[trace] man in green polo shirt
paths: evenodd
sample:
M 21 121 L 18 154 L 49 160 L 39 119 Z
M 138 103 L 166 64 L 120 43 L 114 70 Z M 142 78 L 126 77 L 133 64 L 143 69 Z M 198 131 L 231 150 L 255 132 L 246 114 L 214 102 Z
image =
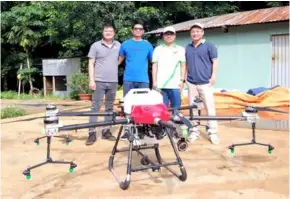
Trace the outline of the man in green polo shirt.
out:
M 170 26 L 163 29 L 163 36 L 164 44 L 157 47 L 154 49 L 152 61 L 153 63 L 152 69 L 153 87 L 154 88 L 161 90 L 163 97 L 163 101 L 166 106 L 169 107 L 169 103 L 171 108 L 176 108 L 180 107 L 181 103 L 181 90 L 182 90 L 185 78 L 185 70 L 186 72 L 185 63 L 185 49 L 182 47 L 174 43 L 176 38 L 176 30 Z

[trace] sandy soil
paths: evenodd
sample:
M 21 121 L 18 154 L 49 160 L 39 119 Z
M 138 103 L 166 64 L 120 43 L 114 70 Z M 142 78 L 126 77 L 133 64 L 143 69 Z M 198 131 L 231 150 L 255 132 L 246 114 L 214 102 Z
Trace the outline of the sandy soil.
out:
M 233 144 L 251 140 L 251 130 L 220 125 L 220 133 L 221 143 L 217 146 L 210 144 L 205 135 L 195 143 L 191 144 L 186 152 L 179 152 L 187 171 L 188 177 L 186 182 L 182 182 L 163 168 L 158 172 L 146 171 L 132 173 L 132 181 L 128 190 L 124 191 L 120 189 L 114 177 L 108 170 L 108 160 L 114 143 L 99 139 L 93 146 L 86 146 L 87 130 L 80 130 L 76 132 L 63 132 L 62 135 L 70 134 L 73 141 L 68 147 L 62 139 L 53 139 L 52 148 L 52 159 L 74 161 L 78 166 L 74 173 L 68 173 L 68 165 L 46 165 L 31 171 L 32 178 L 28 181 L 22 173 L 27 166 L 31 166 L 46 159 L 46 141 L 41 139 L 40 146 L 36 146 L 33 141 L 36 137 L 41 136 L 42 119 L 32 121 L 6 124 L 1 124 L 1 134 L 2 148 L 1 152 L 2 166 L 1 178 L 2 182 L 1 198 L 6 199 L 50 199 L 67 198 L 71 199 L 114 198 L 160 198 L 180 198 L 189 199 L 193 198 L 208 199 L 237 199 L 244 198 L 251 199 L 258 198 L 280 199 L 289 198 L 289 136 L 288 132 L 266 130 L 257 130 L 257 137 L 258 141 L 272 144 L 275 148 L 272 154 L 268 154 L 266 147 L 258 146 L 251 146 L 237 147 L 235 156 L 228 152 L 227 146 Z M 118 153 L 115 159 L 116 172 L 124 179 L 125 177 L 127 153 Z M 169 144 L 168 138 L 162 140 L 160 148 L 161 155 L 165 161 L 174 161 L 175 157 Z M 65 118 L 61 121 L 65 124 L 82 123 L 88 122 L 86 118 Z M 133 166 L 140 166 L 140 156 L 133 155 Z M 119 147 L 128 146 L 126 142 L 122 141 Z M 153 152 L 143 152 L 154 158 Z M 117 133 L 118 128 L 114 126 L 113 131 Z M 178 167 L 172 166 L 173 170 Z

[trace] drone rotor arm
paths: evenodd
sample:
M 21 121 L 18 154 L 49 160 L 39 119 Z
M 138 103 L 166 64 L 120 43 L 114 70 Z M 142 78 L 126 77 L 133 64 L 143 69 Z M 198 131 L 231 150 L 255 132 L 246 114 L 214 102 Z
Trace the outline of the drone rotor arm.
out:
M 87 111 L 85 112 L 60 112 L 59 111 L 58 116 L 112 116 L 115 114 L 112 112 L 97 112 L 91 111 Z
M 158 118 L 155 118 L 154 123 L 155 121 L 155 124 L 165 127 L 170 129 L 174 129 L 172 130 L 176 129 L 175 125 L 171 123 L 164 121 Z
M 59 132 L 60 131 L 74 130 L 79 129 L 92 128 L 102 126 L 107 126 L 123 124 L 128 124 L 132 122 L 130 119 L 117 119 L 119 120 L 111 121 L 105 121 L 101 122 L 87 123 L 79 124 L 67 125 L 59 128 Z
M 233 120 L 242 120 L 247 119 L 243 116 L 193 116 L 193 118 L 189 120 L 223 120 L 221 121 L 230 120 L 228 121 Z

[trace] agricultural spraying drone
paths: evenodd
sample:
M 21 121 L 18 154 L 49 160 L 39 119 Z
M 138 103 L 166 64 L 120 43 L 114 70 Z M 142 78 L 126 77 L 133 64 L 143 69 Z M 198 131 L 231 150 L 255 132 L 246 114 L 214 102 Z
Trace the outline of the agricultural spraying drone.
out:
M 262 108 L 247 107 L 241 116 L 201 116 L 202 101 L 197 99 L 189 106 L 180 107 L 179 109 L 167 109 L 163 102 L 162 96 L 158 91 L 147 89 L 132 89 L 124 98 L 123 104 L 121 104 L 119 112 L 94 112 L 90 111 L 82 112 L 60 112 L 54 104 L 50 104 L 46 106 L 46 111 L 45 116 L 39 118 L 44 118 L 44 122 L 45 136 L 36 139 L 35 143 L 39 144 L 39 139 L 47 138 L 47 154 L 46 161 L 28 168 L 22 172 L 29 180 L 31 176 L 30 171 L 36 168 L 49 163 L 60 164 L 69 164 L 71 173 L 77 165 L 73 162 L 59 161 L 52 160 L 50 153 L 51 137 L 61 138 L 65 138 L 67 143 L 71 141 L 69 137 L 58 136 L 62 131 L 66 131 L 79 129 L 119 125 L 119 132 L 109 159 L 109 169 L 112 173 L 120 185 L 121 189 L 126 189 L 130 186 L 131 173 L 148 169 L 152 169 L 152 171 L 158 171 L 161 167 L 165 167 L 182 181 L 186 181 L 187 177 L 186 170 L 180 157 L 178 151 L 185 151 L 188 146 L 186 137 L 186 133 L 181 133 L 178 129 L 178 124 L 187 126 L 187 131 L 193 127 L 191 121 L 198 121 L 199 126 L 201 120 L 244 120 L 252 124 L 252 129 L 253 139 L 248 143 L 234 144 L 228 147 L 233 152 L 236 146 L 250 145 L 254 144 L 267 146 L 269 153 L 275 148 L 269 144 L 265 144 L 256 142 L 255 134 L 256 122 L 258 118 L 258 110 L 265 111 L 285 112 L 275 110 L 267 108 Z M 112 120 L 108 121 L 60 126 L 59 117 L 62 116 L 111 116 Z M 125 180 L 120 180 L 114 170 L 114 158 L 116 154 L 121 152 L 128 152 L 127 171 Z M 176 161 L 172 162 L 165 162 L 161 157 L 159 149 L 159 143 L 166 137 L 168 137 L 172 148 L 176 157 Z M 129 134 L 129 147 L 125 149 L 118 149 L 118 144 L 124 128 Z M 135 151 L 142 157 L 141 162 L 142 166 L 135 168 L 132 167 L 132 152 Z M 140 150 L 154 149 L 155 154 L 157 159 L 157 163 L 150 160 L 148 156 L 144 155 Z M 179 175 L 167 166 L 178 165 L 181 173 Z M 189 113 L 187 117 L 180 113 L 180 110 L 188 110 Z M 193 114 L 193 109 L 198 110 L 198 115 Z M 174 139 L 178 140 L 176 148 Z M 29 118 L 29 120 L 37 118 Z

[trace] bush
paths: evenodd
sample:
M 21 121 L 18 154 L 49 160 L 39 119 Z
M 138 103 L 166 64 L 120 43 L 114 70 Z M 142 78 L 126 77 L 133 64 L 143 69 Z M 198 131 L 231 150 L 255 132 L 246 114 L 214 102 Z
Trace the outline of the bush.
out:
M 48 94 L 48 95 L 44 97 L 43 95 L 30 95 L 25 93 L 21 93 L 19 97 L 19 99 L 18 97 L 18 93 L 14 91 L 5 91 L 0 93 L 1 97 L 1 99 L 18 99 L 26 100 L 35 99 L 60 99 L 60 97 Z
M 26 113 L 24 109 L 16 107 L 6 107 L 2 109 L 1 110 L 1 119 L 16 117 L 20 116 L 24 116 Z
M 8 91 L 4 92 L 1 92 L 1 99 L 17 99 L 18 97 L 18 96 L 17 92 L 13 91 Z
M 84 73 L 82 73 L 76 72 L 78 73 L 74 73 L 68 78 L 68 82 L 67 84 L 72 90 L 72 92 L 79 94 L 91 94 L 92 92 L 92 91 L 89 87 L 89 79 L 88 74 Z

